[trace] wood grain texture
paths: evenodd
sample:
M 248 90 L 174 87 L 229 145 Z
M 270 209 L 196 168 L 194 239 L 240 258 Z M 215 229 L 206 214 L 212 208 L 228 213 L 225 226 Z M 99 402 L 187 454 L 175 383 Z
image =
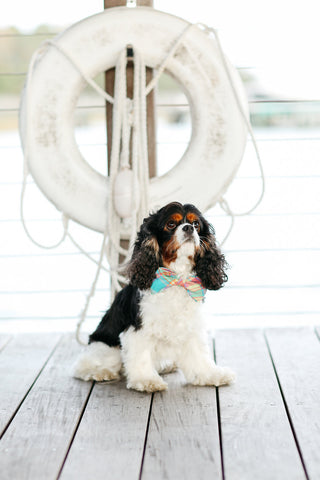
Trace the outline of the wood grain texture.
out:
M 151 395 L 126 389 L 125 382 L 119 382 L 95 384 L 78 431 L 61 475 L 61 480 L 74 479 L 76 474 L 77 480 L 86 480 L 92 478 L 97 480 L 109 478 L 113 480 L 122 479 L 138 479 L 140 470 L 151 399 Z
M 265 340 L 262 331 L 252 330 L 226 330 L 216 332 L 216 355 L 218 364 L 233 368 L 237 375 L 236 383 L 230 386 L 219 388 L 220 409 L 225 476 L 226 480 L 281 480 L 285 479 L 296 480 L 306 479 L 303 468 L 286 413 Z
M 320 356 L 320 342 L 313 329 L 307 328 L 295 328 L 273 329 L 267 330 L 266 334 L 281 386 L 297 438 L 310 480 L 316 480 L 320 478 Z
M 56 479 L 86 400 L 91 387 L 91 383 L 80 381 L 72 378 L 70 374 L 70 365 L 75 359 L 80 347 L 68 335 L 63 338 L 19 410 L 13 421 L 5 433 L 0 444 L 1 466 L 1 476 L 2 480 L 20 479 L 45 480 Z M 43 339 L 43 335 L 39 335 L 39 340 Z M 24 362 L 28 363 L 28 358 L 24 358 Z
M 168 391 L 155 394 L 153 403 L 142 474 L 142 480 L 170 479 L 174 480 L 181 479 L 185 480 L 198 479 L 204 480 L 209 479 L 218 479 L 222 477 L 221 470 L 220 449 L 216 402 L 216 392 L 214 387 L 196 387 L 188 385 L 183 385 L 183 378 L 181 373 L 177 372 L 166 376 L 169 387 Z
M 122 6 L 126 6 L 127 2 L 127 0 L 104 0 L 104 8 L 112 8 Z
M 0 410 L 6 405 L 15 413 L 15 404 L 24 400 L 0 442 L 0 480 L 47 480 L 56 479 L 72 442 L 60 479 L 139 479 L 151 395 L 126 390 L 124 383 L 95 384 L 91 394 L 92 384 L 73 379 L 70 375 L 70 364 L 74 362 L 80 349 L 73 339 L 67 334 L 55 348 L 60 335 L 33 334 L 13 337 L 0 352 Z M 218 331 L 216 337 L 217 364 L 231 366 L 238 374 L 235 385 L 219 388 L 219 405 L 221 422 L 225 480 L 301 480 L 306 478 L 295 442 L 267 346 L 268 342 L 289 415 L 310 480 L 319 479 L 320 413 L 319 409 L 320 387 L 320 352 L 319 329 L 268 329 L 264 338 L 263 331 L 249 330 Z M 166 376 L 170 390 L 154 395 L 142 472 L 142 480 L 178 479 L 221 479 L 220 449 L 215 388 L 184 386 L 182 376 L 179 372 Z
M 39 336 L 38 334 L 25 334 L 23 335 L 17 335 L 5 346 L 0 355 L 0 436 L 22 401 L 35 380 L 59 339 L 61 335 L 53 334 L 47 334 Z

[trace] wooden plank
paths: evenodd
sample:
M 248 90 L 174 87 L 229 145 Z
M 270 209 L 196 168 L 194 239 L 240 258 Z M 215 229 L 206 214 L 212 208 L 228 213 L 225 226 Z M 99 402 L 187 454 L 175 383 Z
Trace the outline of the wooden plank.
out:
M 86 480 L 92 477 L 96 480 L 108 478 L 113 479 L 137 479 L 139 475 L 143 453 L 145 436 L 148 420 L 151 398 L 151 394 L 142 394 L 131 390 L 127 390 L 124 382 L 96 384 L 94 388 L 61 475 L 61 480 L 74 479 L 76 474 L 77 480 Z
M 222 478 L 221 467 L 221 460 L 218 425 L 216 402 L 216 390 L 212 387 L 197 387 L 183 384 L 183 378 L 181 373 L 177 372 L 166 376 L 169 386 L 169 391 L 157 393 L 154 397 L 142 474 L 142 480 L 169 479 L 217 479 Z
M 282 390 L 293 426 L 306 468 L 310 480 L 320 479 L 320 406 L 319 402 L 320 396 L 320 342 L 313 329 L 307 328 L 295 328 L 273 329 L 267 330 L 266 334 Z
M 265 340 L 262 331 L 254 330 L 225 330 L 216 332 L 216 356 L 218 365 L 232 367 L 238 376 L 234 385 L 219 388 L 220 413 L 225 476 L 226 480 L 262 480 L 305 479 L 304 471 L 289 423 Z
M 47 360 L 58 341 L 61 335 L 59 334 L 47 334 L 40 336 L 37 334 L 16 335 L 7 345 L 5 349 L 1 352 L 0 359 L 0 437 L 13 416 Z
M 1 465 L 1 476 L 2 480 L 20 479 L 45 480 L 56 479 L 89 393 L 91 389 L 91 383 L 73 379 L 70 373 L 70 365 L 75 359 L 79 351 L 79 347 L 69 335 L 63 338 L 22 405 L 3 437 L 0 445 Z

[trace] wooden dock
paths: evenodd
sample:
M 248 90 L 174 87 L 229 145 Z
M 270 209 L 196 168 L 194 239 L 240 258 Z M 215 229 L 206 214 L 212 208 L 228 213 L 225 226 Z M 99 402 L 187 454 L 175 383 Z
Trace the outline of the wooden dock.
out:
M 127 390 L 124 382 L 102 383 L 82 382 L 71 377 L 70 368 L 81 349 L 70 334 L 52 334 L 0 335 L 0 475 L 2 480 L 52 480 L 146 479 L 201 480 L 212 479 L 235 480 L 318 480 L 320 476 L 320 328 L 287 328 L 260 330 L 221 330 L 216 333 L 214 347 L 217 364 L 231 366 L 237 373 L 237 382 L 231 386 L 216 388 L 185 386 L 180 372 L 166 376 L 170 386 L 167 392 L 150 395 Z

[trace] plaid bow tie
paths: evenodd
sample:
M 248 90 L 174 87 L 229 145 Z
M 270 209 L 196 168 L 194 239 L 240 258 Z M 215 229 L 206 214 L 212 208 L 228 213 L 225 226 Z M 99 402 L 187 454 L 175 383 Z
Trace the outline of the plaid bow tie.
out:
M 188 275 L 185 280 L 181 278 L 168 268 L 160 267 L 156 272 L 156 278 L 153 282 L 151 286 L 151 293 L 154 294 L 159 292 L 171 286 L 179 286 L 184 287 L 193 300 L 199 302 L 203 302 L 206 291 L 202 286 L 200 278 L 193 274 Z

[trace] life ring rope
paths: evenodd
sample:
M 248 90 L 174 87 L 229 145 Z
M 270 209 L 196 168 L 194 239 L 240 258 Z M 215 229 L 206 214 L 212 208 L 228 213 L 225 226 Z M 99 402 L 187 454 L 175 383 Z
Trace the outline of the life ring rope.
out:
M 58 44 L 52 40 L 47 40 L 43 43 L 46 45 L 52 46 L 58 50 L 63 56 L 69 60 L 69 61 L 76 69 L 87 83 L 103 98 L 110 103 L 114 104 L 114 98 L 105 91 L 91 78 L 87 75 L 83 71 L 75 60 L 73 59 L 71 54 L 64 49 Z
M 223 245 L 231 233 L 232 229 L 233 229 L 235 217 L 248 215 L 256 209 L 262 201 L 265 193 L 265 178 L 264 171 L 260 154 L 256 139 L 250 122 L 244 111 L 238 95 L 232 78 L 230 73 L 217 30 L 204 24 L 198 24 L 200 28 L 201 26 L 208 34 L 213 33 L 217 44 L 219 53 L 233 93 L 236 102 L 239 110 L 246 125 L 253 144 L 260 173 L 261 185 L 261 190 L 258 199 L 251 208 L 243 212 L 234 212 L 229 205 L 226 199 L 222 196 L 218 201 L 220 206 L 225 213 L 230 216 L 231 220 L 230 226 L 221 244 Z
M 27 180 L 30 173 L 29 168 L 29 141 L 28 137 L 30 121 L 29 109 L 28 106 L 30 95 L 30 88 L 32 76 L 35 64 L 39 57 L 44 51 L 48 42 L 46 40 L 33 54 L 31 58 L 27 75 L 25 87 L 26 93 L 27 105 L 26 109 L 27 113 L 26 130 L 26 138 L 24 147 L 23 168 L 23 175 L 21 192 L 20 197 L 20 216 L 23 228 L 29 239 L 37 246 L 44 249 L 52 249 L 56 248 L 62 244 L 66 238 L 68 234 L 69 219 L 63 212 L 62 217 L 63 233 L 59 241 L 51 245 L 44 245 L 37 241 L 30 233 L 26 223 L 24 212 L 24 207 L 27 184 Z
M 110 199 L 114 198 L 115 181 L 119 172 L 130 168 L 129 160 L 130 156 L 129 146 L 131 133 L 132 140 L 131 159 L 132 165 L 131 169 L 132 175 L 131 181 L 132 203 L 132 211 L 130 219 L 130 230 L 129 249 L 123 249 L 120 245 L 121 217 L 115 208 L 113 201 L 108 201 L 108 209 L 107 228 L 108 234 L 107 257 L 111 268 L 112 288 L 112 295 L 121 288 L 118 278 L 117 266 L 119 253 L 124 255 L 126 263 L 130 254 L 130 249 L 135 237 L 137 231 L 144 217 L 148 213 L 149 195 L 149 181 L 148 152 L 146 132 L 146 97 L 144 93 L 145 87 L 145 66 L 138 51 L 133 46 L 134 58 L 134 76 L 133 101 L 126 98 L 126 66 L 127 62 L 126 49 L 121 52 L 116 68 L 115 85 L 115 93 L 112 146 L 110 168 Z M 128 116 L 128 109 L 132 112 Z
M 133 206 L 131 220 L 130 241 L 131 245 L 144 215 L 148 213 L 148 159 L 146 129 L 146 97 L 157 84 L 169 61 L 183 41 L 186 34 L 190 29 L 196 27 L 201 29 L 210 37 L 214 35 L 222 64 L 226 74 L 238 108 L 245 123 L 252 140 L 259 166 L 262 183 L 261 195 L 255 205 L 246 212 L 238 213 L 233 212 L 223 195 L 218 199 L 218 203 L 224 212 L 231 217 L 231 225 L 221 245 L 225 242 L 232 229 L 235 217 L 249 214 L 261 203 L 265 188 L 265 182 L 261 158 L 252 128 L 240 100 L 223 51 L 217 31 L 203 24 L 189 24 L 180 34 L 160 64 L 154 77 L 146 87 L 145 78 L 145 66 L 138 50 L 134 48 L 135 73 L 134 82 L 134 90 L 136 94 L 131 102 L 126 97 L 126 51 L 121 52 L 116 69 L 115 93 L 113 97 L 98 86 L 94 80 L 90 78 L 84 73 L 70 53 L 52 40 L 46 41 L 32 56 L 26 82 L 27 110 L 24 168 L 20 207 L 22 223 L 29 238 L 38 246 L 45 248 L 56 248 L 68 237 L 80 251 L 97 264 L 97 271 L 78 323 L 76 337 L 80 343 L 84 343 L 80 337 L 81 326 L 85 320 L 91 299 L 95 293 L 96 286 L 101 270 L 109 271 L 112 281 L 112 294 L 121 288 L 120 282 L 125 280 L 117 267 L 119 254 L 125 255 L 125 262 L 131 253 L 120 246 L 120 228 L 121 218 L 115 214 L 112 200 L 108 202 L 108 216 L 98 262 L 89 255 L 74 239 L 68 230 L 69 218 L 64 212 L 62 216 L 63 232 L 61 239 L 55 244 L 51 246 L 42 245 L 32 237 L 26 226 L 23 207 L 29 170 L 28 165 L 29 152 L 28 147 L 28 106 L 29 90 L 35 63 L 39 55 L 49 46 L 56 48 L 78 71 L 85 81 L 101 96 L 114 105 L 113 133 L 110 174 L 110 199 L 112 199 L 114 181 L 118 171 L 129 167 L 129 144 L 131 127 L 136 134 L 133 138 L 132 168 L 133 174 L 132 192 L 142 191 L 143 195 L 139 211 L 136 197 L 133 198 Z M 106 268 L 102 263 L 106 252 L 110 268 Z M 207 75 L 195 57 L 194 60 L 200 69 L 203 76 Z M 128 122 L 128 110 L 132 111 L 132 121 Z M 120 153 L 120 143 L 123 147 Z

